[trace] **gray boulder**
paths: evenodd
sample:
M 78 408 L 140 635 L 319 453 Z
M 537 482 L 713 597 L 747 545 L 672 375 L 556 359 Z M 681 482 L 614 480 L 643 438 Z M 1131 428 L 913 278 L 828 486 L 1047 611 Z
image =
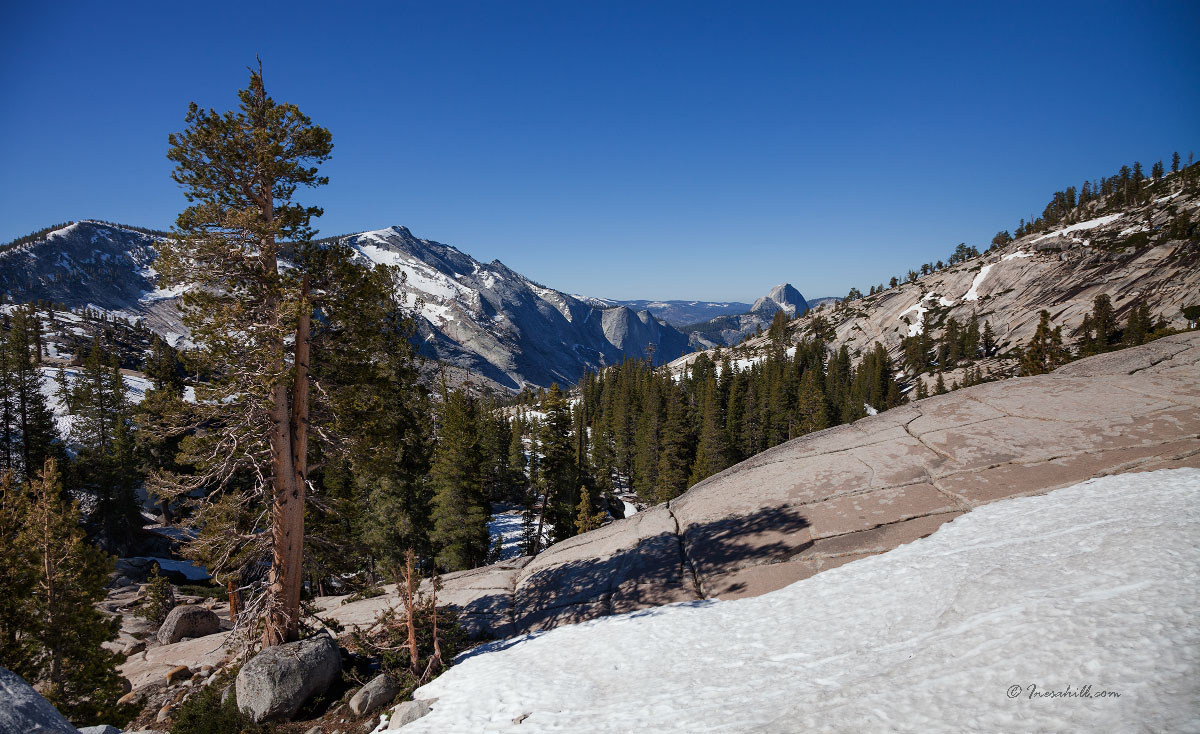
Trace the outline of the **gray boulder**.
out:
M 0 732 L 27 734 L 77 734 L 77 729 L 46 700 L 18 675 L 0 666 Z
M 236 679 L 236 696 L 239 709 L 253 719 L 256 723 L 287 720 L 294 716 L 308 699 L 324 692 L 340 672 L 341 660 L 336 642 L 328 635 L 322 634 L 299 641 L 266 648 L 243 666 Z
M 122 734 L 123 731 L 111 725 L 97 725 L 78 729 L 79 734 Z
M 171 644 L 179 641 L 186 637 L 195 638 L 213 634 L 220 631 L 220 621 L 216 614 L 210 610 L 196 605 L 181 605 L 172 609 L 158 631 L 157 638 L 161 644 Z
M 384 673 L 377 676 L 356 692 L 349 702 L 350 709 L 359 717 L 373 712 L 390 703 L 400 689 L 399 684 L 389 675 Z
M 432 705 L 439 699 L 435 699 L 405 701 L 394 708 L 388 722 L 388 729 L 396 729 L 417 720 L 430 712 Z

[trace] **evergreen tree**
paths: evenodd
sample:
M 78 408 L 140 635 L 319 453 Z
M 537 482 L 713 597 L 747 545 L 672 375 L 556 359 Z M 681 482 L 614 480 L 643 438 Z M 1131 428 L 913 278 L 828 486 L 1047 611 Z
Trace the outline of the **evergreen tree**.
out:
M 992 356 L 997 346 L 995 335 L 993 330 L 989 322 L 985 322 L 983 328 L 981 339 L 982 348 L 984 357 Z
M 539 479 L 544 508 L 543 513 L 545 521 L 552 525 L 554 541 L 558 541 L 572 536 L 575 531 L 574 523 L 578 501 L 576 494 L 579 484 L 576 463 L 575 443 L 571 434 L 572 420 L 565 394 L 555 382 L 544 396 L 540 407 L 546 417 L 541 427 L 539 439 L 541 458 L 539 464 Z
M 315 166 L 329 158 L 332 148 L 330 132 L 311 123 L 294 105 L 277 103 L 265 93 L 261 70 L 251 73 L 249 88 L 240 92 L 240 109 L 224 114 L 190 105 L 185 132 L 170 135 L 168 158 L 176 164 L 172 178 L 184 188 L 190 206 L 183 211 L 156 264 L 165 286 L 186 286 L 182 299 L 183 318 L 197 347 L 193 356 L 214 379 L 196 402 L 212 429 L 196 436 L 189 457 L 195 461 L 197 473 L 187 480 L 158 476 L 159 489 L 179 498 L 204 488 L 230 488 L 233 477 L 247 476 L 254 496 L 270 498 L 270 574 L 263 642 L 270 646 L 299 638 L 305 508 L 308 473 L 313 312 L 324 295 L 337 290 L 327 281 L 334 262 L 350 261 L 345 247 L 312 245 L 311 219 L 322 213 L 319 207 L 301 205 L 293 199 L 297 187 L 327 184 Z
M 437 550 L 436 557 L 438 567 L 449 572 L 481 566 L 488 552 L 490 540 L 487 527 L 489 514 L 482 483 L 481 462 L 475 401 L 464 391 L 454 391 L 445 396 L 439 413 L 437 441 L 430 472 L 430 482 L 434 492 L 432 513 L 433 529 L 431 538 Z
M 691 448 L 691 436 L 687 410 L 681 390 L 668 386 L 665 390 L 666 414 L 662 430 L 661 449 L 657 471 L 657 482 L 654 501 L 659 502 L 667 501 L 682 494 L 687 488 L 688 484 Z
M 817 370 L 810 368 L 804 372 L 800 385 L 796 411 L 797 429 L 800 435 L 824 429 L 829 426 L 825 397 L 822 388 L 822 382 Z
M 6 573 L 17 571 L 16 578 L 5 578 L 5 597 L 21 589 L 25 594 L 0 604 L 6 618 L 0 621 L 4 633 L 2 664 L 37 686 L 44 696 L 75 724 L 83 727 L 130 714 L 116 704 L 123 692 L 116 666 L 122 658 L 101 645 L 116 638 L 119 620 L 107 617 L 94 606 L 105 596 L 104 586 L 113 567 L 113 560 L 85 541 L 78 504 L 64 500 L 56 459 L 49 458 L 39 476 L 29 484 L 28 491 L 16 491 L 7 479 L 0 503 L 0 520 L 6 532 L 0 538 L 0 553 Z
M 587 487 L 583 486 L 579 489 L 580 501 L 577 507 L 577 513 L 575 523 L 577 533 L 582 534 L 601 527 L 607 518 L 607 513 L 602 511 L 595 511 Z
M 714 374 L 710 371 L 705 380 L 699 432 L 695 457 L 688 483 L 692 485 L 725 469 L 729 464 L 725 430 L 717 384 Z
M 1051 329 L 1049 311 L 1043 310 L 1039 313 L 1040 321 L 1033 337 L 1023 351 L 1020 364 L 1020 375 L 1035 375 L 1048 373 L 1065 362 L 1067 357 L 1061 338 L 1061 327 Z
M 66 397 L 73 418 L 69 438 L 78 453 L 70 474 L 70 487 L 96 498 L 95 510 L 91 518 L 101 547 L 116 552 L 126 551 L 132 531 L 141 525 L 135 491 L 141 479 L 135 456 L 131 424 L 131 412 L 124 384 L 115 355 L 109 354 L 95 341 Z
M 947 387 L 945 383 L 943 373 L 938 372 L 933 395 L 942 395 L 948 393 Z
M 1154 328 L 1152 317 L 1148 304 L 1142 302 L 1134 305 L 1129 314 L 1126 326 L 1122 336 L 1122 345 L 1127 346 L 1135 346 L 1145 343 Z
M 58 457 L 57 436 L 52 412 L 42 391 L 43 376 L 40 367 L 40 325 L 33 305 L 26 305 L 14 309 L 10 332 L 5 344 L 7 377 L 8 408 L 11 412 L 7 432 L 10 436 L 12 460 L 8 467 L 17 469 L 20 477 L 29 480 L 47 457 Z

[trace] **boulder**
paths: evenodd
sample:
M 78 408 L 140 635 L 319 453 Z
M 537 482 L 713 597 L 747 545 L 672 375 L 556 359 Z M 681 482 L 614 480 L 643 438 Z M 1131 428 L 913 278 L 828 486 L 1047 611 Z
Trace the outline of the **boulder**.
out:
M 377 676 L 356 692 L 349 702 L 349 706 L 356 716 L 362 716 L 372 713 L 391 702 L 401 688 L 392 676 L 384 673 Z
M 434 699 L 405 701 L 394 708 L 387 724 L 389 730 L 399 728 L 424 716 L 430 712 L 432 705 L 439 699 Z
M 168 686 L 186 679 L 192 675 L 191 670 L 185 665 L 180 665 L 169 671 L 165 677 L 165 681 Z
M 79 734 L 122 734 L 121 730 L 111 725 L 97 725 L 78 729 Z
M 289 720 L 310 697 L 323 693 L 339 674 L 341 667 L 341 658 L 336 642 L 325 633 L 299 641 L 266 648 L 243 666 L 236 679 L 236 696 L 239 709 L 257 722 Z
M 9 732 L 25 734 L 77 734 L 77 729 L 46 700 L 18 675 L 0 666 L 0 699 L 3 703 L 0 707 L 0 732 Z
M 193 638 L 203 637 L 220 631 L 220 620 L 212 611 L 196 605 L 182 605 L 172 609 L 158 631 L 157 636 L 159 642 L 165 645 L 181 641 L 184 637 Z

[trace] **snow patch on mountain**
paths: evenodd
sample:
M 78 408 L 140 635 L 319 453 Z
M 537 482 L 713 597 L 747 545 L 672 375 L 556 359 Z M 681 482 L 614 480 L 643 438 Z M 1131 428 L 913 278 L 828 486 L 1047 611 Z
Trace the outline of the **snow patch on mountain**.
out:
M 1034 239 L 1031 243 L 1036 243 L 1050 238 L 1059 237 L 1078 231 L 1088 230 L 1107 225 L 1122 217 L 1123 213 L 1117 213 L 1077 223 L 1056 231 L 1046 234 Z

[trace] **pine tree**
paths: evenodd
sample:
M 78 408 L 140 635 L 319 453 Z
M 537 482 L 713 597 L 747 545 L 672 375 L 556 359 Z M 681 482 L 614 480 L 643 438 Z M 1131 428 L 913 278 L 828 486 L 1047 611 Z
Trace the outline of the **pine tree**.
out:
M 434 490 L 432 515 L 433 527 L 431 538 L 437 549 L 436 558 L 439 568 L 448 571 L 464 570 L 482 565 L 488 552 L 490 539 L 487 528 L 488 512 L 481 477 L 481 455 L 476 424 L 476 406 L 474 400 L 463 391 L 454 391 L 444 397 L 438 421 L 438 437 L 430 473 L 430 482 Z
M 126 551 L 131 532 L 140 525 L 135 490 L 141 479 L 135 457 L 131 423 L 131 412 L 116 357 L 105 352 L 97 339 L 93 345 L 66 397 L 73 419 L 69 437 L 78 454 L 70 473 L 70 487 L 96 498 L 96 505 L 91 520 L 97 530 L 98 546 L 116 552 Z
M 12 412 L 9 432 L 16 440 L 12 449 L 14 463 L 9 465 L 18 469 L 20 477 L 28 481 L 49 457 L 58 457 L 57 436 L 52 412 L 42 391 L 43 378 L 39 364 L 41 356 L 37 345 L 40 341 L 40 325 L 33 305 L 26 305 L 14 309 L 10 332 L 6 343 L 9 399 Z
M 1020 375 L 1035 375 L 1048 373 L 1065 362 L 1067 357 L 1061 335 L 1061 327 L 1051 329 L 1049 311 L 1043 310 L 1039 313 L 1040 321 L 1034 335 L 1022 353 L 1020 364 Z
M 270 570 L 264 643 L 271 646 L 298 638 L 308 460 L 313 309 L 324 295 L 336 290 L 327 284 L 327 275 L 339 259 L 350 260 L 344 247 L 312 245 L 311 219 L 322 213 L 319 207 L 301 205 L 293 199 L 297 187 L 324 185 L 329 179 L 318 175 L 316 165 L 329 158 L 332 148 L 330 132 L 311 123 L 294 105 L 277 103 L 265 93 L 260 66 L 240 94 L 240 109 L 224 114 L 190 105 L 185 132 L 170 135 L 168 158 L 176 164 L 173 175 L 191 204 L 179 215 L 173 238 L 167 239 L 156 265 L 165 285 L 187 287 L 181 301 L 184 320 L 197 347 L 193 355 L 213 380 L 197 403 L 215 429 L 198 438 L 193 454 L 198 469 L 193 478 L 159 477 L 158 488 L 180 498 L 199 488 L 227 485 L 235 474 L 261 478 L 253 492 L 271 499 Z M 287 254 L 291 267 L 284 267 L 281 258 Z
M 942 395 L 948 393 L 947 387 L 945 383 L 943 374 L 940 371 L 937 375 L 937 379 L 935 383 L 934 395 Z
M 657 483 L 653 502 L 664 502 L 680 495 L 687 489 L 688 484 L 691 448 L 690 422 L 688 419 L 687 410 L 681 390 L 669 385 L 665 392 L 666 414 L 662 429 L 661 448 L 657 470 Z
M 826 406 L 826 401 L 822 388 L 822 382 L 817 370 L 810 368 L 804 372 L 800 384 L 796 410 L 797 428 L 799 434 L 805 434 L 827 428 L 829 424 Z
M 575 524 L 577 533 L 582 534 L 601 527 L 607 518 L 607 513 L 602 511 L 595 511 L 587 487 L 583 486 L 579 489 L 580 499 L 577 509 Z
M 100 645 L 116 638 L 119 620 L 106 617 L 94 605 L 105 597 L 105 586 L 114 561 L 86 542 L 77 503 L 64 501 L 56 460 L 51 457 L 25 493 L 5 486 L 0 514 L 6 530 L 18 532 L 0 538 L 0 556 L 21 558 L 23 571 L 12 588 L 5 582 L 6 596 L 23 587 L 28 595 L 0 606 L 6 614 L 18 614 L 17 619 L 3 619 L 5 638 L 3 664 L 32 683 L 72 722 L 81 726 L 130 715 L 116 704 L 123 692 L 115 667 L 122 659 Z
M 694 484 L 725 469 L 729 465 L 725 430 L 717 384 L 714 374 L 710 370 L 705 380 L 696 453 L 688 483 Z
M 576 494 L 579 484 L 576 463 L 575 442 L 571 434 L 572 420 L 566 397 L 558 384 L 554 383 L 544 396 L 540 407 L 546 417 L 541 427 L 539 439 L 541 458 L 539 462 L 539 479 L 542 491 L 544 520 L 553 526 L 552 536 L 557 541 L 570 537 L 575 533 L 574 522 L 578 500 Z
M 1134 305 L 1129 314 L 1126 326 L 1122 336 L 1122 343 L 1126 346 L 1135 346 L 1145 343 L 1154 328 L 1152 316 L 1148 304 L 1142 302 Z
M 994 332 L 989 322 L 985 322 L 982 330 L 981 340 L 984 357 L 992 356 L 997 346 Z

